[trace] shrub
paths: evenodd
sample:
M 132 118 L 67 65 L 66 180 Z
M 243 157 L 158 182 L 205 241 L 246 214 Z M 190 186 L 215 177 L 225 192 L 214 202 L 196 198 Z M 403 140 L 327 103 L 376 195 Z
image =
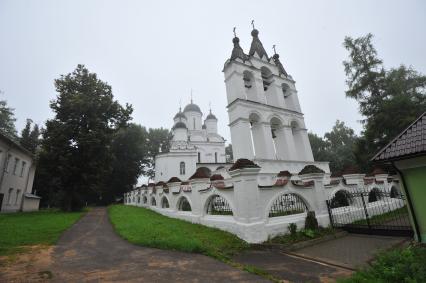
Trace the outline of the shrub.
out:
M 291 223 L 288 225 L 288 229 L 289 231 L 291 236 L 295 236 L 297 232 L 297 225 L 295 223 Z
M 310 238 L 314 238 L 316 235 L 315 231 L 311 229 L 305 229 L 304 231 L 303 229 L 303 233 L 306 237 Z
M 319 226 L 318 227 L 318 222 L 316 218 L 315 213 L 314 211 L 308 211 L 305 221 L 305 229 L 310 230 L 318 230 Z

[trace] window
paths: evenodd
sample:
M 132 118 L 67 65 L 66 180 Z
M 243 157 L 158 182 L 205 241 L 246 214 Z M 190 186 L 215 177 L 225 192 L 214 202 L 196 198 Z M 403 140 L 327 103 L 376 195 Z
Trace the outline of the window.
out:
M 180 162 L 180 175 L 185 175 L 185 162 Z
M 193 118 L 193 119 L 193 127 L 194 131 L 196 128 L 195 123 L 196 125 L 195 118 Z
M 201 163 L 201 155 L 199 151 L 198 154 L 198 163 Z
M 11 154 L 8 154 L 5 165 L 4 171 L 7 172 L 8 172 L 9 163 L 11 158 Z
M 13 171 L 13 175 L 16 175 L 16 173 L 19 161 L 19 158 L 15 158 L 15 161 Z
M 19 196 L 20 196 L 21 190 L 18 189 L 16 194 L 15 205 L 18 204 Z
M 10 206 L 12 199 L 13 188 L 10 188 L 8 192 L 8 197 L 7 204 L 9 204 Z
M 218 162 L 217 153 L 216 151 L 215 153 L 215 163 L 217 163 Z
M 26 165 L 26 162 L 24 161 L 22 161 L 22 165 L 21 170 L 20 177 L 23 177 Z

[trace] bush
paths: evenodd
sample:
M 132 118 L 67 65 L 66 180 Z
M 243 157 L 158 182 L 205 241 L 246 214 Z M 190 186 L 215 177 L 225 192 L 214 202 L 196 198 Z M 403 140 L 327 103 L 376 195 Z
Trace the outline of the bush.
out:
M 305 221 L 305 229 L 308 230 L 318 230 L 319 227 L 318 222 L 316 218 L 315 213 L 314 211 L 309 211 L 307 214 Z
M 419 246 L 412 246 L 402 249 L 395 249 L 391 251 L 380 254 L 376 259 L 372 266 L 364 270 L 358 271 L 350 278 L 338 281 L 340 282 L 351 283 L 365 282 L 368 283 L 373 283 L 412 282 L 426 282 L 426 248 Z
M 289 231 L 291 236 L 295 236 L 297 232 L 297 225 L 295 223 L 291 223 L 288 225 L 288 229 Z

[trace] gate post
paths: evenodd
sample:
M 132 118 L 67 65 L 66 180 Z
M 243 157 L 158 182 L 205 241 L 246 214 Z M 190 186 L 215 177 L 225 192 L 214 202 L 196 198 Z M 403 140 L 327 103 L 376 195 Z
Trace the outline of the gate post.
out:
M 370 231 L 371 234 L 371 227 L 369 219 L 369 216 L 365 201 L 364 197 L 364 193 L 362 191 L 361 196 L 362 201 L 365 214 L 368 228 Z
M 329 215 L 330 220 L 330 224 L 332 228 L 335 228 L 333 219 L 332 214 L 332 213 L 330 205 L 330 200 L 326 200 L 327 207 Z

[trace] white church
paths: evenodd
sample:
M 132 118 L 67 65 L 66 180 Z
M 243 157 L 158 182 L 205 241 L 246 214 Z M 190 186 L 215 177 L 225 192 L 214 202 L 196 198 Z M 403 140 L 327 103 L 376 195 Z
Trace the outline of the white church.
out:
M 230 58 L 226 60 L 223 70 L 225 80 L 234 163 L 226 163 L 225 140 L 218 132 L 217 119 L 211 112 L 204 118 L 200 108 L 192 101 L 175 115 L 169 152 L 160 154 L 156 157 L 155 172 L 155 182 L 134 189 L 124 195 L 124 204 L 145 207 L 167 216 L 218 228 L 232 233 L 251 243 L 259 243 L 279 234 L 287 233 L 289 224 L 294 223 L 300 228 L 304 227 L 307 212 L 314 211 L 319 224 L 325 227 L 330 224 L 329 210 L 344 222 L 348 214 L 363 216 L 357 203 L 349 199 L 342 205 L 329 208 L 326 201 L 332 200 L 337 193 L 345 195 L 354 188 L 363 187 L 369 192 L 399 190 L 398 180 L 381 172 L 369 176 L 356 172 L 349 172 L 337 177 L 331 177 L 328 163 L 314 160 L 294 80 L 285 70 L 278 54 L 269 57 L 259 39 L 259 31 L 253 28 L 251 45 L 248 53 L 243 52 L 237 36 L 232 39 L 233 47 Z M 396 209 L 405 205 L 402 199 L 394 198 L 381 203 L 377 198 L 367 204 L 366 208 L 387 207 L 391 201 Z M 372 209 L 369 214 L 375 215 Z

